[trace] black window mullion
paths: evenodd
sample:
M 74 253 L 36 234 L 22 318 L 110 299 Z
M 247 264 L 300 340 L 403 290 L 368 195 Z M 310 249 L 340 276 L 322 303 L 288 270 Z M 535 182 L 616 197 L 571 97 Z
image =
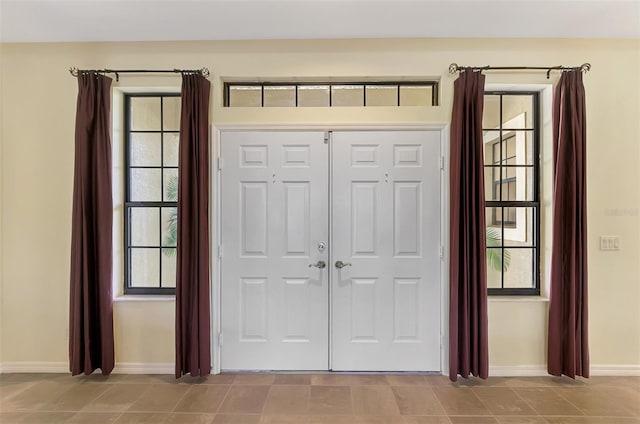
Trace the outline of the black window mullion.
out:
M 333 98 L 333 85 L 329 84 L 331 85 L 328 85 L 329 89 L 329 107 L 331 107 L 334 105 L 332 104 Z
M 160 147 L 161 153 L 160 157 L 161 173 L 161 197 L 160 199 L 163 203 L 165 199 L 164 174 L 164 154 L 163 150 L 164 144 L 164 98 L 163 96 L 159 99 L 161 100 L 160 119 L 160 126 L 161 132 L 160 143 L 161 143 Z M 157 207 L 158 215 L 158 229 L 159 245 L 162 246 L 162 215 L 161 213 L 162 207 Z M 158 284 L 161 289 L 162 287 L 162 264 L 163 260 L 161 247 L 158 251 L 159 267 L 159 274 L 158 272 L 159 279 Z

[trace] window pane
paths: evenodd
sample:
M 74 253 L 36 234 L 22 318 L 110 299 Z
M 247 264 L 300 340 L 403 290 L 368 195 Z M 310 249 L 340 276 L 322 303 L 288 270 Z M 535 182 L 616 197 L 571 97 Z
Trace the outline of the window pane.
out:
M 166 248 L 162 250 L 162 287 L 175 288 L 176 284 L 176 248 Z
M 163 130 L 168 131 L 179 131 L 180 129 L 181 98 L 182 97 L 163 97 Z
M 490 248 L 493 247 L 500 247 L 503 245 L 502 234 L 502 223 L 501 221 L 503 213 L 503 207 L 488 207 L 485 209 L 486 231 L 486 246 Z
M 482 125 L 484 129 L 490 130 L 499 129 L 500 119 L 500 96 L 496 95 L 484 95 L 483 121 Z
M 159 287 L 160 253 L 160 249 L 158 248 L 153 249 L 145 248 L 131 248 L 131 261 L 130 265 L 131 269 L 131 287 Z
M 502 248 L 487 248 L 486 253 L 487 267 L 487 288 L 501 288 L 502 253 Z
M 503 164 L 520 165 L 534 165 L 533 139 L 533 135 L 532 131 L 504 131 L 502 139 L 502 155 L 500 158 L 500 150 L 496 151 L 494 156 L 491 156 L 491 161 L 495 163 L 501 160 Z M 487 143 L 488 135 L 496 136 L 500 133 L 492 131 L 490 132 L 485 132 L 485 143 Z M 492 139 L 491 143 L 498 141 Z
M 502 246 L 502 229 L 500 223 L 495 224 L 495 218 L 500 211 L 501 207 L 489 207 L 485 209 L 486 231 L 486 243 L 487 247 L 498 247 Z
M 500 200 L 500 192 L 501 188 L 500 179 L 501 181 L 500 167 L 485 166 L 484 170 L 485 172 L 485 176 L 484 180 L 485 186 L 485 201 L 496 201 Z
M 130 201 L 160 201 L 162 196 L 161 193 L 161 169 L 152 169 L 132 168 L 130 171 Z
M 516 223 L 510 228 L 505 228 L 504 237 L 504 244 L 508 246 L 535 246 L 534 232 L 535 228 L 534 227 L 535 208 L 531 207 L 512 207 L 507 209 L 510 209 L 512 216 L 512 220 Z
M 500 141 L 500 131 L 484 131 L 483 134 L 484 158 L 484 165 L 491 165 L 499 161 L 499 155 L 500 151 L 496 147 Z
M 162 246 L 176 246 L 177 236 L 177 208 L 173 207 L 164 207 L 161 212 L 162 218 Z
M 296 107 L 296 91 L 295 86 L 264 86 L 264 107 Z
M 160 97 L 130 97 L 131 107 L 130 113 L 131 125 L 131 130 L 137 131 L 138 130 L 161 130 L 161 101 Z
M 398 106 L 398 86 L 386 86 L 366 85 L 366 106 Z
M 504 284 L 505 288 L 531 288 L 535 286 L 533 279 L 533 259 L 534 249 L 522 248 L 520 249 L 505 249 L 505 256 L 509 255 L 509 260 L 504 264 L 508 264 L 507 268 L 504 274 Z
M 432 86 L 404 86 L 400 85 L 400 106 L 428 106 L 432 105 Z
M 163 196 L 163 201 L 176 202 L 178 194 L 178 168 L 164 168 L 163 173 L 164 182 L 163 187 L 164 191 Z
M 179 133 L 163 133 L 163 166 L 170 166 L 177 167 L 178 165 Z
M 502 100 L 502 121 L 504 129 L 508 129 L 533 128 L 533 95 L 503 95 Z
M 160 166 L 161 152 L 161 146 L 160 142 L 161 138 L 161 133 L 130 133 L 130 166 Z
M 331 87 L 332 93 L 332 101 L 331 99 L 332 106 L 364 106 L 364 86 L 360 85 L 336 85 Z
M 323 107 L 329 106 L 329 85 L 320 85 L 318 86 L 299 86 L 298 91 L 298 105 L 305 107 Z
M 233 107 L 261 107 L 262 103 L 262 88 L 259 86 L 231 86 L 229 92 L 229 105 Z
M 515 173 L 515 200 L 520 201 L 534 201 L 534 190 L 533 171 L 533 167 L 519 167 L 517 168 L 513 168 Z
M 505 157 L 506 158 L 509 159 L 517 157 L 516 156 L 516 138 L 514 134 L 513 136 L 509 137 L 504 140 L 503 141 L 503 161 Z
M 159 208 L 150 208 L 134 207 L 130 209 L 130 226 L 131 246 L 159 246 Z
M 534 189 L 535 185 L 533 179 L 533 167 L 509 167 L 485 166 L 485 201 L 534 201 Z

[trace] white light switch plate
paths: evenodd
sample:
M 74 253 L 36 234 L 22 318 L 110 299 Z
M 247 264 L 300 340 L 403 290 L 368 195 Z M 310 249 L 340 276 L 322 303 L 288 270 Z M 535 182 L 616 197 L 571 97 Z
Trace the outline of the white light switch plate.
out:
M 617 236 L 600 236 L 600 250 L 607 251 L 616 251 L 620 250 L 620 237 L 616 235 Z

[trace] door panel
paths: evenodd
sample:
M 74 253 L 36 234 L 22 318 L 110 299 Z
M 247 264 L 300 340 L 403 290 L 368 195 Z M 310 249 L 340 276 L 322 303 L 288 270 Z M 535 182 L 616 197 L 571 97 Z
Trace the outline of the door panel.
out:
M 332 366 L 333 370 L 390 371 L 440 371 L 440 365 L 440 137 L 439 132 L 420 131 L 386 132 L 334 132 L 332 139 L 333 208 L 332 213 Z M 350 264 L 341 269 L 335 267 L 336 260 Z
M 221 264 L 222 320 L 221 369 L 282 370 L 328 370 L 328 268 L 320 269 L 308 266 L 320 260 L 328 262 L 327 251 L 318 252 L 319 241 L 328 241 L 328 151 L 323 132 L 225 132 L 222 136 L 222 191 L 221 230 L 223 257 Z

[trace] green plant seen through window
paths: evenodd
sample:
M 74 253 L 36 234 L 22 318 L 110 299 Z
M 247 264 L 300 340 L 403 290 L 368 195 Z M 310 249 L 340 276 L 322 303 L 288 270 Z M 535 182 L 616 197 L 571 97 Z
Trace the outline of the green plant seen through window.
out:
M 167 223 L 167 232 L 164 238 L 163 243 L 164 246 L 176 246 L 177 242 L 177 208 L 172 208 Z M 165 196 L 167 201 L 177 201 L 178 195 L 178 180 L 177 176 L 173 176 L 167 181 Z M 163 254 L 168 257 L 173 257 L 176 255 L 177 251 L 175 247 L 163 247 L 162 250 Z
M 505 249 L 490 249 L 489 247 L 501 247 L 501 237 L 499 229 L 498 228 L 486 228 L 486 255 L 487 265 L 491 268 L 498 271 L 507 271 L 510 264 L 510 252 Z M 504 256 L 500 255 L 502 250 L 504 252 Z

